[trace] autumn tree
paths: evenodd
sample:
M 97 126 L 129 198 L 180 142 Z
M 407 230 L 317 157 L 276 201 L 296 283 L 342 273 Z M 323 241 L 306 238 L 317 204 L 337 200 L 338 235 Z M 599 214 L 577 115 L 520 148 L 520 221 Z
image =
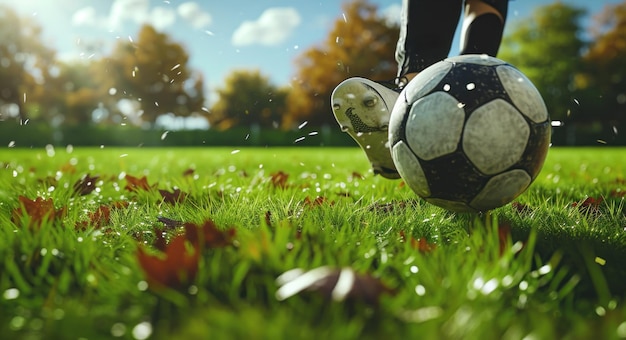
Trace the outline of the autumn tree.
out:
M 45 92 L 45 86 L 53 71 L 55 51 L 42 43 L 41 36 L 41 27 L 29 18 L 20 18 L 16 12 L 4 5 L 0 5 L 0 118 L 4 119 L 14 117 L 23 120 L 34 118 L 45 117 L 47 111 L 37 103 L 39 98 Z
M 509 33 L 505 35 L 498 57 L 516 66 L 530 78 L 542 94 L 553 119 L 564 119 L 576 105 L 576 84 L 574 80 L 581 67 L 582 62 L 581 53 L 585 44 L 580 38 L 582 31 L 579 19 L 585 14 L 585 10 L 558 2 L 548 5 L 539 7 L 535 10 L 530 18 L 513 23 Z
M 285 112 L 288 90 L 279 88 L 272 84 L 267 77 L 263 75 L 257 70 L 252 71 L 246 70 L 238 70 L 231 73 L 225 80 L 224 88 L 217 88 L 218 99 L 211 109 L 211 113 L 207 116 L 211 125 L 220 129 L 224 129 L 236 126 L 255 126 L 269 128 L 278 127 Z
M 129 105 L 136 107 L 134 118 L 145 122 L 153 123 L 159 115 L 171 113 L 178 116 L 188 116 L 195 112 L 200 112 L 204 102 L 203 78 L 200 74 L 191 70 L 188 65 L 189 56 L 182 45 L 173 41 L 167 34 L 159 32 L 153 27 L 149 25 L 143 25 L 140 30 L 136 42 L 131 41 L 119 42 L 115 48 L 110 58 L 103 61 L 102 69 L 105 74 L 100 77 L 105 79 L 103 90 L 109 91 L 115 100 L 124 100 Z M 108 110 L 116 110 L 110 104 Z
M 583 57 L 585 74 L 580 79 L 580 86 L 585 88 L 590 92 L 589 100 L 596 104 L 594 112 L 596 117 L 608 121 L 617 121 L 626 122 L 626 0 L 621 3 L 613 5 L 608 5 L 596 16 L 591 29 L 593 40 Z
M 330 105 L 330 96 L 334 87 L 348 77 L 361 76 L 376 80 L 389 80 L 395 77 L 397 70 L 397 65 L 394 59 L 394 53 L 399 34 L 399 27 L 390 23 L 379 14 L 376 6 L 365 0 L 354 0 L 343 5 L 343 14 L 338 17 L 327 37 L 322 43 L 307 50 L 296 59 L 297 75 L 289 99 L 288 114 L 284 117 L 283 124 L 287 127 L 293 127 L 305 121 L 313 125 L 335 124 Z

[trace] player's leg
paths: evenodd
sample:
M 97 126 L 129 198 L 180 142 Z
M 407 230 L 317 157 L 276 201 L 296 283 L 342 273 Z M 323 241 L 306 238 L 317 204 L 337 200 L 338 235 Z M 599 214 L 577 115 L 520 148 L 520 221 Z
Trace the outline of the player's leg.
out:
M 448 0 L 444 1 L 426 0 L 403 0 L 402 19 L 400 29 L 400 35 L 396 49 L 396 59 L 398 63 L 398 79 L 411 80 L 416 74 L 435 63 L 444 59 L 448 56 L 461 13 L 462 7 L 462 0 Z
M 350 78 L 337 86 L 332 95 L 333 112 L 341 128 L 356 140 L 366 153 L 375 173 L 387 178 L 395 179 L 400 177 L 391 158 L 388 142 L 388 127 L 390 114 L 398 96 L 400 88 L 394 90 L 375 82 L 362 78 Z M 401 31 L 397 46 L 396 57 L 399 66 L 398 79 L 406 79 L 447 56 L 461 12 L 462 0 L 435 1 L 431 0 L 403 0 Z
M 508 10 L 508 0 L 466 0 L 464 16 L 461 37 L 461 54 L 487 54 L 495 57 L 498 51 L 501 41 Z

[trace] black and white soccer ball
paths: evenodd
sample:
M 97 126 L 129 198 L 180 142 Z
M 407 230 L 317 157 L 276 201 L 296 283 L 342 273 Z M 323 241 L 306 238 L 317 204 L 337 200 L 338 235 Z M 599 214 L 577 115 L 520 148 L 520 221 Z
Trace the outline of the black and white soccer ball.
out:
M 541 170 L 549 148 L 551 127 L 546 106 L 539 92 L 529 79 L 517 69 L 504 61 L 485 55 L 465 55 L 446 59 L 431 66 L 418 74 L 403 90 L 391 114 L 389 130 L 389 140 L 393 160 L 402 179 L 416 194 L 433 204 L 452 211 L 487 211 L 509 203 L 527 189 Z

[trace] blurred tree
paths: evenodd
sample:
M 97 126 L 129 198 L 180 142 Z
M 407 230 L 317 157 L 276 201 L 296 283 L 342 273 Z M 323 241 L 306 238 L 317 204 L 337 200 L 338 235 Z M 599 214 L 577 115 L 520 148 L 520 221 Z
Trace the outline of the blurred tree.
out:
M 270 83 L 269 79 L 258 71 L 237 70 L 233 72 L 226 78 L 224 88 L 217 89 L 219 98 L 212 108 L 211 112 L 207 117 L 211 125 L 220 129 L 224 129 L 236 126 L 255 126 L 268 128 L 279 127 L 286 108 L 287 90 L 278 88 Z
M 189 69 L 187 64 L 189 57 L 183 46 L 171 40 L 167 34 L 158 32 L 153 26 L 143 25 L 139 32 L 137 42 L 119 42 L 109 60 L 105 60 L 102 70 L 107 73 L 99 76 L 104 80 L 103 88 L 117 100 L 118 109 L 109 105 L 109 110 L 120 110 L 138 121 L 154 123 L 159 115 L 170 113 L 179 116 L 188 116 L 193 113 L 201 111 L 204 101 L 203 79 L 201 75 Z
M 16 12 L 7 6 L 0 4 L 0 119 L 15 117 L 23 120 L 42 117 L 46 118 L 47 110 L 41 108 L 37 101 L 44 92 L 43 88 L 54 71 L 54 65 L 55 51 L 44 45 L 41 39 L 41 28 L 29 18 L 20 18 Z
M 579 22 L 586 11 L 560 2 L 556 2 L 549 5 L 538 7 L 530 18 L 516 22 L 504 37 L 498 57 L 516 66 L 530 78 L 542 94 L 552 118 L 560 120 L 566 118 L 577 105 L 577 91 L 575 79 L 581 68 L 582 63 L 581 52 L 585 45 L 584 41 L 580 38 L 582 29 Z
M 580 87 L 588 89 L 590 99 L 596 106 L 594 112 L 602 120 L 626 122 L 626 0 L 621 3 L 613 5 L 607 5 L 602 12 L 595 16 L 591 29 L 593 40 L 588 50 L 583 57 L 585 74 L 579 78 Z
M 296 59 L 297 74 L 288 101 L 288 114 L 284 117 L 283 125 L 289 129 L 305 121 L 316 126 L 335 123 L 330 104 L 330 96 L 334 88 L 344 79 L 355 76 L 361 76 L 377 80 L 389 80 L 395 77 L 397 70 L 397 65 L 394 59 L 395 48 L 399 34 L 399 27 L 378 14 L 377 7 L 366 0 L 354 0 L 343 5 L 343 15 L 337 18 L 325 41 L 321 45 L 310 48 Z

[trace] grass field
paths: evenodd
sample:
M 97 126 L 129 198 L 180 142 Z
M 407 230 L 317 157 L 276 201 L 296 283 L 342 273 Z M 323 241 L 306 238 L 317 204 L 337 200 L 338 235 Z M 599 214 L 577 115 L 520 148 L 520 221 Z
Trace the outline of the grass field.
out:
M 50 339 L 159 338 L 196 339 L 365 338 L 482 339 L 626 338 L 626 209 L 626 148 L 556 148 L 551 150 L 543 170 L 530 189 L 513 203 L 483 215 L 451 213 L 425 203 L 399 182 L 373 176 L 359 148 L 275 148 L 105 149 L 3 149 L 0 156 L 0 337 L 10 339 Z

